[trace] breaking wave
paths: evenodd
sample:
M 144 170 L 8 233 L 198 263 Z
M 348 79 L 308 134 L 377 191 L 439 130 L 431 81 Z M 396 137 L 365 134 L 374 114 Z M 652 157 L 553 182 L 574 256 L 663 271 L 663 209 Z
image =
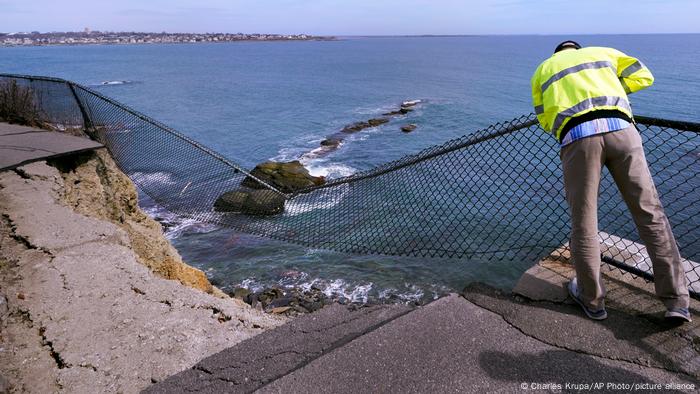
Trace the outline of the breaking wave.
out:
M 254 292 L 260 292 L 271 287 L 277 287 L 287 290 L 296 289 L 307 292 L 313 289 L 319 289 L 323 294 L 332 299 L 343 300 L 353 303 L 380 303 L 384 302 L 417 303 L 438 298 L 450 290 L 443 286 L 431 285 L 426 288 L 422 288 L 415 284 L 406 283 L 402 289 L 393 287 L 387 288 L 378 288 L 374 282 L 358 283 L 353 283 L 341 278 L 331 279 L 311 278 L 307 272 L 291 271 L 275 282 L 264 283 L 254 278 L 247 278 L 234 287 L 242 287 Z
M 134 83 L 133 81 L 125 80 L 109 80 L 94 84 L 90 85 L 93 86 L 98 87 L 105 86 L 112 86 L 130 84 Z

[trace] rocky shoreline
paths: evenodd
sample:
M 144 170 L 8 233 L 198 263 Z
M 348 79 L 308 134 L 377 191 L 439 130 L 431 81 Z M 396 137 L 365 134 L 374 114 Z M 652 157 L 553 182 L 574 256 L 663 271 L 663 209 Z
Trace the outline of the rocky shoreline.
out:
M 284 289 L 276 288 L 269 288 L 256 292 L 252 292 L 245 288 L 235 288 L 229 295 L 244 302 L 257 310 L 263 311 L 274 314 L 284 314 L 289 316 L 293 316 L 310 313 L 318 310 L 325 306 L 336 302 L 341 303 L 339 300 L 328 297 L 319 288 L 312 288 L 307 291 L 300 289 Z
M 297 316 L 315 312 L 328 305 L 336 304 L 345 305 L 352 309 L 370 306 L 392 304 L 403 304 L 415 306 L 423 305 L 426 303 L 418 300 L 408 301 L 399 298 L 398 296 L 380 300 L 370 298 L 362 302 L 356 302 L 339 295 L 328 295 L 319 287 L 312 286 L 308 289 L 292 287 L 269 287 L 256 291 L 252 291 L 246 288 L 238 287 L 226 292 L 231 297 L 242 301 L 259 311 L 277 315 Z

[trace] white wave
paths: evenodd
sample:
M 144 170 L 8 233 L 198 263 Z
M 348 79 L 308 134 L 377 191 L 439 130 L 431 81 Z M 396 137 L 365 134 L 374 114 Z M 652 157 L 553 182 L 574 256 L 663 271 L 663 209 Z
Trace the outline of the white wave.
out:
M 320 144 L 326 137 L 320 138 L 318 135 L 310 134 L 305 135 L 297 136 L 293 140 L 288 142 L 285 147 L 280 148 L 276 156 L 270 158 L 271 161 L 283 161 L 302 160 L 305 155 L 310 155 L 309 146 L 319 146 Z M 323 147 L 313 148 L 317 153 L 321 153 Z
M 317 159 L 339 148 L 344 143 L 340 142 L 336 147 L 326 146 L 321 146 L 310 151 L 304 153 L 298 158 L 302 163 Z
M 140 185 L 173 185 L 176 183 L 172 178 L 172 174 L 164 172 L 144 173 L 140 172 L 136 172 L 131 175 L 132 180 L 136 183 Z
M 285 215 L 289 216 L 293 216 L 319 209 L 327 209 L 339 204 L 349 191 L 349 185 L 347 184 L 346 184 L 331 188 L 319 190 L 313 193 L 313 202 L 303 196 L 290 200 L 285 203 Z
M 352 286 L 342 279 L 324 280 L 317 278 L 310 281 L 303 281 L 309 278 L 307 273 L 300 272 L 299 275 L 289 278 L 285 278 L 290 280 L 281 279 L 275 284 L 287 289 L 298 289 L 304 292 L 309 292 L 312 287 L 320 289 L 325 296 L 334 299 L 344 298 L 354 303 L 367 303 L 373 286 L 373 282 Z M 254 292 L 260 292 L 271 286 L 262 283 L 255 278 L 247 278 L 235 287 L 242 287 Z
M 383 300 L 397 299 L 405 302 L 413 302 L 420 301 L 425 295 L 424 291 L 417 286 L 409 284 L 405 284 L 406 288 L 402 291 L 395 288 L 389 288 L 379 291 L 378 295 L 378 299 Z M 438 298 L 435 292 L 434 294 L 434 298 Z
M 254 278 L 249 278 L 243 280 L 238 287 L 240 287 L 245 288 L 254 293 L 262 291 L 267 287 L 258 281 Z
M 344 298 L 354 303 L 367 303 L 369 298 L 369 294 L 374 284 L 371 282 L 364 284 L 353 286 L 349 284 L 343 279 L 336 279 L 328 281 L 319 279 L 315 279 L 309 282 L 302 283 L 297 286 L 304 291 L 309 291 L 313 287 L 319 288 L 328 298 Z
M 354 168 L 341 163 L 329 163 L 325 160 L 314 160 L 306 162 L 302 162 L 306 167 L 312 176 L 322 176 L 328 178 L 335 178 L 348 176 L 354 174 L 357 170 Z
M 425 290 L 415 284 L 405 283 L 403 288 L 399 289 L 394 287 L 373 290 L 375 286 L 373 282 L 369 282 L 357 284 L 350 283 L 344 279 L 326 279 L 316 278 L 309 280 L 309 274 L 302 271 L 291 270 L 282 274 L 282 277 L 273 284 L 260 282 L 254 277 L 248 278 L 233 287 L 244 287 L 253 292 L 259 292 L 275 286 L 288 290 L 295 289 L 308 293 L 313 288 L 318 289 L 327 297 L 331 299 L 345 299 L 353 303 L 366 303 L 371 299 L 378 301 L 386 301 L 406 303 L 422 302 L 425 298 Z M 431 285 L 429 292 L 433 300 L 451 291 L 447 287 L 440 285 Z
M 365 115 L 373 115 L 385 113 L 395 110 L 395 105 L 385 105 L 378 107 L 359 107 L 351 111 L 356 114 Z
M 212 224 L 199 222 L 193 219 L 182 218 L 175 214 L 158 205 L 153 205 L 153 206 L 141 208 L 148 216 L 157 221 L 164 227 L 164 236 L 169 240 L 175 239 L 186 233 L 207 233 L 218 229 L 219 227 Z
M 293 147 L 286 147 L 279 150 L 277 155 L 269 159 L 270 161 L 281 162 L 286 162 L 296 160 L 307 150 L 305 148 Z
M 277 281 L 277 284 L 283 287 L 287 288 L 291 288 L 296 287 L 297 283 L 302 283 L 308 279 L 309 275 L 308 273 L 301 271 L 290 270 L 282 273 L 282 278 Z
M 313 193 L 313 198 L 311 199 L 301 196 L 295 199 L 288 200 L 285 205 L 285 215 L 293 216 L 319 209 L 327 209 L 339 204 L 348 192 L 350 188 L 348 184 L 344 184 L 333 188 L 321 189 Z M 323 176 L 327 178 L 335 178 L 349 176 L 357 171 L 353 168 L 343 164 L 335 163 L 328 165 L 324 165 L 319 160 L 308 165 L 308 169 L 311 175 L 316 176 Z
M 418 104 L 422 102 L 422 100 L 418 99 L 413 99 L 415 100 L 411 100 L 403 101 L 401 105 L 404 106 L 412 106 Z
M 127 84 L 131 83 L 131 81 L 125 80 L 113 80 L 109 81 L 103 81 L 99 84 L 104 86 L 111 85 L 120 85 Z
M 184 219 L 178 224 L 174 226 L 169 228 L 164 232 L 164 236 L 169 240 L 175 239 L 179 237 L 185 233 L 208 233 L 217 230 L 218 226 L 212 224 L 199 222 L 193 219 Z

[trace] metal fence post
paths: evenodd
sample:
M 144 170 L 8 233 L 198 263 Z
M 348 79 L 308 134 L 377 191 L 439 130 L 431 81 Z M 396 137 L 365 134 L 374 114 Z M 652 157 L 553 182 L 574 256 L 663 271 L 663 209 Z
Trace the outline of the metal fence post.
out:
M 72 83 L 66 80 L 66 83 L 70 90 L 80 110 L 83 121 L 84 130 L 89 134 L 93 130 L 93 126 L 92 122 L 76 92 L 74 87 Z

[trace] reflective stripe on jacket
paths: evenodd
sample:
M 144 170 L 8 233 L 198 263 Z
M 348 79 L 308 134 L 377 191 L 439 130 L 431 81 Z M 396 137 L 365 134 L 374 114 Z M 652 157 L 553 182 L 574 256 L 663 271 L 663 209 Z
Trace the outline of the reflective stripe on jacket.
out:
M 627 95 L 652 85 L 654 79 L 650 71 L 638 60 L 612 48 L 598 47 L 587 47 L 576 50 L 566 50 L 556 53 L 539 65 L 531 80 L 533 105 L 540 124 L 547 131 L 552 133 L 559 141 L 561 131 L 572 118 L 597 110 L 618 110 L 632 118 L 632 112 Z

